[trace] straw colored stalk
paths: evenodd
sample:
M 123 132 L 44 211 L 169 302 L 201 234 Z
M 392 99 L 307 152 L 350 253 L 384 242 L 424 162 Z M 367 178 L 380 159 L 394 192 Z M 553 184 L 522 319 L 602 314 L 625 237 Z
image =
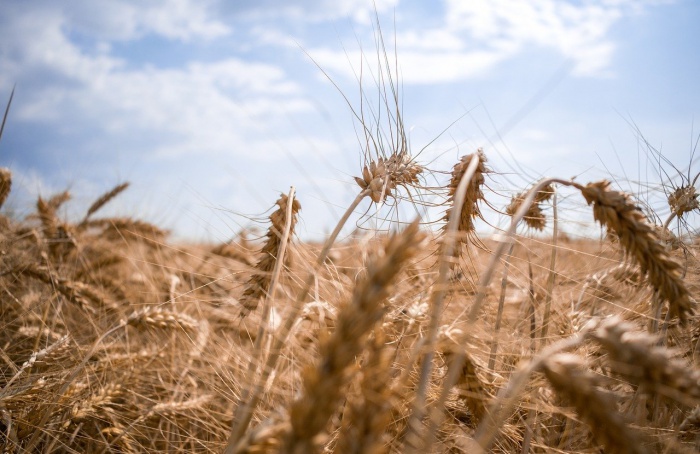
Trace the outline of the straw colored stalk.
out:
M 619 238 L 625 252 L 639 264 L 642 275 L 647 276 L 656 293 L 660 299 L 668 302 L 670 317 L 679 317 L 681 324 L 685 324 L 694 310 L 689 292 L 682 280 L 682 265 L 671 258 L 659 239 L 657 234 L 644 215 L 637 207 L 628 194 L 610 189 L 610 183 L 604 180 L 581 187 L 581 192 L 589 205 L 593 205 L 594 218 L 602 225 L 613 231 Z
M 486 408 L 485 403 L 490 397 L 486 389 L 486 386 L 479 377 L 478 371 L 479 367 L 461 345 L 457 343 L 454 334 L 459 334 L 453 331 L 445 333 L 440 343 L 440 350 L 446 361 L 450 362 L 458 352 L 465 356 L 456 386 L 459 396 L 463 398 L 475 424 L 482 420 L 486 413 Z
M 543 230 L 546 224 L 546 219 L 540 204 L 552 198 L 555 189 L 549 184 L 544 187 L 537 192 L 523 219 L 530 228 L 541 231 Z M 513 217 L 525 200 L 526 193 L 520 193 L 512 198 L 510 203 L 506 208 L 506 213 Z
M 255 267 L 255 271 L 247 282 L 240 303 L 242 307 L 240 315 L 244 317 L 257 308 L 259 301 L 267 295 L 272 278 L 272 274 L 279 255 L 286 223 L 287 213 L 288 195 L 282 194 L 276 203 L 279 208 L 270 215 L 270 226 L 267 232 L 267 239 L 261 251 L 262 256 Z M 298 212 L 301 208 L 299 201 L 294 199 L 291 206 L 292 215 L 289 235 L 293 234 Z
M 398 153 L 394 153 L 387 158 L 381 156 L 376 160 L 370 161 L 369 165 L 364 166 L 362 172 L 362 178 L 355 177 L 356 183 L 364 190 L 369 190 L 369 195 L 373 202 L 378 203 L 384 202 L 389 197 L 395 197 L 394 190 L 399 186 L 413 186 L 419 183 L 418 176 L 422 173 L 423 168 L 412 160 L 407 152 L 404 150 Z
M 297 295 L 282 326 L 277 329 L 268 350 L 268 354 L 258 380 L 243 391 L 237 402 L 234 413 L 231 432 L 229 436 L 225 450 L 225 454 L 240 452 L 239 441 L 243 439 L 251 420 L 254 411 L 261 399 L 267 381 L 276 369 L 277 363 L 282 353 L 282 349 L 295 325 L 313 285 L 316 281 L 318 271 L 325 262 L 331 248 L 350 216 L 359 205 L 370 193 L 370 189 L 363 189 L 348 207 L 331 234 L 326 240 L 322 249 L 307 276 L 301 291 Z
M 547 360 L 556 354 L 577 348 L 586 341 L 588 333 L 597 326 L 595 321 L 590 321 L 580 332 L 568 338 L 562 339 L 543 348 L 530 360 L 522 363 L 512 375 L 507 385 L 500 390 L 497 396 L 489 406 L 486 413 L 487 417 L 482 419 L 474 434 L 474 438 L 482 450 L 481 452 L 488 452 L 503 424 L 512 414 L 514 408 L 518 401 L 518 397 L 525 389 L 532 373 L 541 370 Z M 458 382 L 459 370 L 462 366 L 462 355 L 452 360 L 445 382 L 449 384 Z M 442 415 L 436 411 L 432 417 Z M 443 394 L 447 388 L 447 385 L 443 385 Z M 436 410 L 443 408 L 442 406 L 435 406 Z
M 615 401 L 596 389 L 596 377 L 582 367 L 580 358 L 576 356 L 567 354 L 558 354 L 546 360 L 543 366 L 543 373 L 556 392 L 571 404 L 582 419 L 586 421 L 597 441 L 605 447 L 605 452 L 622 454 L 635 453 L 639 454 L 649 452 L 642 444 L 641 434 L 631 429 L 616 408 Z
M 406 450 L 411 453 L 426 450 L 432 442 L 433 429 L 428 431 L 427 438 L 423 434 L 423 420 L 426 414 L 426 404 L 427 392 L 433 364 L 434 353 L 442 314 L 442 305 L 446 290 L 448 273 L 454 263 L 456 234 L 463 218 L 464 205 L 476 203 L 469 198 L 472 181 L 477 177 L 484 160 L 482 153 L 471 154 L 465 169 L 461 174 L 459 183 L 454 193 L 452 209 L 444 233 L 439 260 L 438 276 L 434 284 L 431 294 L 431 313 L 427 336 L 426 352 L 422 360 L 420 376 L 416 391 L 412 414 L 408 422 L 408 434 L 406 438 Z M 458 248 L 462 243 L 457 243 Z
M 339 311 L 334 333 L 319 347 L 320 357 L 317 364 L 307 369 L 304 373 L 302 395 L 293 402 L 289 411 L 292 428 L 281 452 L 298 454 L 317 452 L 317 443 L 329 420 L 335 411 L 343 395 L 343 389 L 349 378 L 348 374 L 357 356 L 362 352 L 367 335 L 382 317 L 385 311 L 383 303 L 389 293 L 389 287 L 405 262 L 415 255 L 423 236 L 418 229 L 418 222 L 414 221 L 400 234 L 396 234 L 391 237 L 384 248 L 383 253 L 373 258 L 368 265 L 366 277 L 356 285 L 351 301 Z
M 532 204 L 543 197 L 540 192 L 545 190 L 552 184 L 572 185 L 572 182 L 555 178 L 546 178 L 537 183 L 526 195 L 511 218 L 511 223 L 495 250 L 487 267 L 481 276 L 476 297 L 468 313 L 467 322 L 471 324 L 475 322 L 485 300 L 488 286 L 502 255 L 511 245 L 519 223 L 527 213 Z M 442 423 L 445 403 L 452 388 L 456 383 L 467 356 L 462 352 L 457 352 L 450 363 L 446 377 L 439 397 L 431 413 L 430 421 L 429 434 L 434 433 Z M 467 345 L 471 342 L 469 333 L 465 332 L 460 341 L 462 345 Z M 425 448 L 430 449 L 430 440 Z M 490 435 L 495 431 L 491 430 Z
M 446 222 L 442 230 L 447 234 L 448 226 L 454 206 L 455 198 L 459 184 L 468 168 L 470 163 L 475 156 L 478 160 L 477 166 L 472 177 L 468 181 L 464 198 L 464 202 L 461 208 L 457 227 L 454 234 L 456 244 L 453 248 L 453 256 L 458 258 L 461 254 L 461 245 L 466 243 L 468 239 L 475 231 L 474 219 L 482 216 L 477 202 L 485 200 L 482 188 L 485 182 L 485 175 L 491 171 L 486 167 L 486 159 L 483 149 L 479 148 L 476 153 L 463 156 L 458 163 L 454 165 L 450 182 L 448 186 L 449 202 L 451 206 L 447 209 L 444 218 Z
M 11 190 L 12 179 L 12 175 L 9 169 L 5 168 L 0 168 L 0 208 L 2 207 L 8 196 Z
M 683 403 L 691 405 L 700 403 L 700 370 L 691 367 L 683 361 L 672 357 L 673 351 L 657 345 L 657 339 L 649 334 L 638 331 L 635 326 L 616 317 L 603 321 L 598 328 L 590 333 L 589 337 L 597 342 L 609 353 L 611 365 L 614 371 L 639 386 L 645 390 L 666 396 Z

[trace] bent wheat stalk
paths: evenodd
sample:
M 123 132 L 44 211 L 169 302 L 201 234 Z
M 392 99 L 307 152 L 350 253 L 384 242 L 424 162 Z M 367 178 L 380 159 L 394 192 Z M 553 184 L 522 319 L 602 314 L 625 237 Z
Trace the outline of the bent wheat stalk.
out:
M 325 243 L 306 279 L 303 286 L 296 299 L 284 324 L 273 334 L 272 343 L 269 349 L 269 353 L 261 371 L 261 375 L 255 384 L 243 392 L 238 400 L 234 414 L 232 430 L 227 442 L 225 454 L 232 454 L 237 452 L 236 442 L 242 439 L 249 425 L 254 411 L 262 395 L 267 380 L 276 367 L 277 362 L 282 352 L 282 347 L 286 341 L 303 307 L 304 302 L 309 294 L 315 279 L 317 271 L 325 261 L 329 251 L 350 216 L 359 205 L 370 193 L 370 189 L 363 189 L 352 202 Z
M 426 346 L 427 351 L 422 360 L 421 372 L 411 417 L 408 423 L 408 433 L 406 441 L 407 452 L 422 452 L 423 447 L 420 442 L 423 438 L 422 421 L 426 413 L 425 405 L 428 383 L 432 369 L 435 347 L 442 311 L 442 304 L 445 293 L 448 274 L 454 258 L 454 251 L 457 240 L 457 230 L 463 217 L 462 212 L 468 195 L 474 195 L 467 190 L 482 160 L 482 153 L 473 153 L 468 166 L 464 172 L 454 195 L 454 200 L 448 224 L 445 230 L 439 262 L 439 274 L 433 286 L 433 291 L 431 295 L 431 313 Z M 476 200 L 469 200 L 467 204 L 475 204 Z

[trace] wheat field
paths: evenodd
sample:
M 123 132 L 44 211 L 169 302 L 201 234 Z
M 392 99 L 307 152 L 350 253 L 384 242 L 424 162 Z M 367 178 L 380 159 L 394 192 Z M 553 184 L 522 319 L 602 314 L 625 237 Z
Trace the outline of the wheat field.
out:
M 223 244 L 190 244 L 171 241 L 166 230 L 133 217 L 100 217 L 100 210 L 129 187 L 125 182 L 96 199 L 81 219 L 66 219 L 59 215 L 72 196 L 67 191 L 37 200 L 35 212 L 23 219 L 0 215 L 1 356 L 0 443 L 4 452 L 134 453 L 147 452 L 303 453 L 618 452 L 697 452 L 700 448 L 700 332 L 694 298 L 699 286 L 698 240 L 684 220 L 700 207 L 693 181 L 659 186 L 671 214 L 661 221 L 638 197 L 605 180 L 584 182 L 549 177 L 515 189 L 508 205 L 495 207 L 487 149 L 472 150 L 448 169 L 430 169 L 410 154 L 394 87 L 384 98 L 388 128 L 372 127 L 370 119 L 358 115 L 365 147 L 355 180 L 357 196 L 324 242 L 303 242 L 294 234 L 304 201 L 293 188 L 273 202 L 263 236 L 252 238 L 243 230 Z M 387 230 L 361 230 L 340 240 L 338 236 L 362 203 L 381 208 L 400 200 L 423 200 L 422 194 L 438 195 L 442 218 L 437 224 L 416 218 L 395 218 Z M 598 238 L 572 238 L 560 229 L 564 196 L 590 215 L 590 224 L 606 234 Z M 509 218 L 508 226 L 486 236 L 476 228 L 484 210 L 496 209 Z M 0 207 L 11 193 L 12 169 L 0 170 Z

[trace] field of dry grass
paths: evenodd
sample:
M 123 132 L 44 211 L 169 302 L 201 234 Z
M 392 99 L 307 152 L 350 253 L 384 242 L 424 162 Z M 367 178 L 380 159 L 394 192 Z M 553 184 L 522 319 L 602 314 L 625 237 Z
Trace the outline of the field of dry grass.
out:
M 0 395 L 0 433 L 3 452 L 351 452 L 693 452 L 700 448 L 700 373 L 697 348 L 700 336 L 693 305 L 699 282 L 696 240 L 652 224 L 630 196 L 603 182 L 542 181 L 514 198 L 504 211 L 512 216 L 512 228 L 493 239 L 479 238 L 473 223 L 489 198 L 487 157 L 481 150 L 459 160 L 445 184 L 445 220 L 440 230 L 409 222 L 391 234 L 364 232 L 337 243 L 333 233 L 323 245 L 299 243 L 293 232 L 302 207 L 293 190 L 276 201 L 265 237 L 250 241 L 244 234 L 220 245 L 185 245 L 169 242 L 167 232 L 137 219 L 99 217 L 99 210 L 128 186 L 122 184 L 95 201 L 82 220 L 67 221 L 56 214 L 71 197 L 67 192 L 37 201 L 36 214 L 21 220 L 0 216 L 2 384 Z M 403 151 L 370 159 L 357 179 L 358 195 L 348 214 L 365 198 L 379 204 L 404 190 L 420 190 L 422 168 Z M 608 233 L 604 240 L 572 239 L 562 234 L 532 235 L 546 224 L 556 223 L 556 192 L 575 193 Z M 698 207 L 693 186 L 671 193 L 673 215 L 681 218 Z M 1 204 L 11 189 L 11 171 L 2 169 Z
M 255 240 L 243 231 L 224 244 L 184 244 L 170 241 L 165 230 L 134 218 L 100 217 L 100 210 L 129 186 L 120 185 L 95 200 L 82 219 L 63 219 L 59 214 L 72 195 L 66 192 L 37 200 L 35 213 L 22 220 L 0 214 L 0 387 L 0 443 L 3 452 L 137 453 L 142 452 L 308 453 L 611 452 L 697 452 L 700 448 L 700 327 L 694 304 L 700 281 L 697 239 L 682 221 L 699 208 L 693 180 L 676 187 L 665 186 L 671 216 L 660 224 L 639 199 L 606 181 L 581 182 L 555 178 L 533 182 L 531 188 L 514 188 L 509 205 L 495 208 L 487 150 L 464 155 L 451 169 L 429 170 L 410 155 L 394 87 L 382 93 L 387 125 L 377 126 L 359 109 L 365 161 L 356 176 L 357 196 L 323 244 L 301 242 L 294 233 L 303 203 L 293 189 L 272 202 L 266 233 Z M 423 200 L 422 194 L 440 195 L 441 225 L 395 217 L 388 232 L 361 230 L 342 241 L 337 236 L 362 203 L 381 208 L 398 200 Z M 606 232 L 603 239 L 572 238 L 559 231 L 562 193 Z M 487 207 L 510 217 L 510 227 L 486 238 L 474 226 Z M 11 191 L 12 170 L 0 168 L 0 208 Z

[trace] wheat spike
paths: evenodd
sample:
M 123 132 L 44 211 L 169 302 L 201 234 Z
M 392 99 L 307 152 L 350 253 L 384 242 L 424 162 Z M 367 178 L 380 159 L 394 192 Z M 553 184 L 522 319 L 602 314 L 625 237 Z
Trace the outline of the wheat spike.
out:
M 393 154 L 388 158 L 380 157 L 376 160 L 370 161 L 369 165 L 364 166 L 362 172 L 362 178 L 354 177 L 357 184 L 364 190 L 369 190 L 369 195 L 373 202 L 378 203 L 385 201 L 389 197 L 395 197 L 394 190 L 399 186 L 412 186 L 418 184 L 418 175 L 422 174 L 423 168 L 412 160 L 406 151 L 403 151 Z
M 482 188 L 485 182 L 485 175 L 490 172 L 486 165 L 487 160 L 482 148 L 479 148 L 476 153 L 479 160 L 476 170 L 467 187 L 465 198 L 460 214 L 457 229 L 456 244 L 453 250 L 455 257 L 459 257 L 461 250 L 460 245 L 465 243 L 469 237 L 475 231 L 474 219 L 482 216 L 479 207 L 478 202 L 484 200 L 484 194 Z M 454 165 L 448 187 L 448 203 L 452 204 L 459 184 L 474 154 L 470 154 L 462 157 L 459 162 Z M 448 222 L 453 208 L 451 206 L 446 211 L 443 220 Z M 447 224 L 444 225 L 443 232 L 447 230 Z
M 83 222 L 86 222 L 90 216 L 99 210 L 110 201 L 118 195 L 129 187 L 130 183 L 126 182 L 118 185 L 98 198 L 88 209 Z
M 546 225 L 546 219 L 540 204 L 548 200 L 553 196 L 554 192 L 553 188 L 551 184 L 538 191 L 524 218 L 525 223 L 531 228 L 535 230 L 542 231 Z M 513 216 L 518 210 L 520 206 L 524 201 L 526 194 L 530 191 L 525 191 L 512 198 L 510 203 L 506 208 L 506 212 L 509 216 Z
M 257 308 L 261 298 L 265 297 L 269 289 L 273 270 L 278 256 L 282 238 L 282 234 L 285 230 L 287 211 L 288 197 L 286 194 L 282 194 L 276 203 L 279 208 L 270 215 L 270 226 L 267 232 L 267 239 L 261 251 L 262 257 L 255 267 L 255 271 L 247 282 L 242 296 L 239 301 L 242 306 L 240 316 L 244 317 L 249 313 Z M 295 197 L 292 203 L 292 221 L 290 225 L 290 238 L 293 233 L 297 218 L 297 213 L 301 209 L 301 205 Z
M 678 317 L 683 325 L 694 311 L 690 295 L 681 277 L 682 266 L 670 257 L 652 227 L 647 221 L 645 216 L 635 205 L 628 194 L 610 189 L 610 183 L 604 180 L 599 182 L 591 183 L 581 188 L 581 192 L 589 205 L 593 205 L 594 218 L 602 225 L 613 231 L 619 238 L 625 252 L 639 263 L 642 274 L 647 276 L 655 291 L 661 299 L 668 302 L 670 317 Z
M 622 321 L 619 317 L 613 317 L 602 322 L 597 329 L 589 333 L 589 337 L 597 342 L 609 353 L 613 370 L 646 390 L 665 395 L 681 402 L 695 402 L 700 401 L 700 370 L 691 367 L 683 361 L 672 357 L 673 352 L 666 348 L 656 345 L 658 339 L 643 332 L 639 332 L 631 323 Z
M 593 434 L 600 443 L 605 446 L 606 452 L 615 453 L 644 453 L 648 452 L 641 443 L 642 439 L 640 434 L 632 430 L 617 410 L 614 402 L 609 398 L 596 389 L 596 379 L 594 375 L 583 368 L 580 359 L 576 356 L 568 354 L 558 354 L 546 360 L 543 365 L 543 372 L 550 383 L 557 393 L 567 400 L 573 405 L 577 412 L 588 424 Z
M 12 180 L 12 175 L 9 169 L 2 167 L 4 168 L 0 168 L 0 207 L 1 209 L 8 196 L 11 190 Z

